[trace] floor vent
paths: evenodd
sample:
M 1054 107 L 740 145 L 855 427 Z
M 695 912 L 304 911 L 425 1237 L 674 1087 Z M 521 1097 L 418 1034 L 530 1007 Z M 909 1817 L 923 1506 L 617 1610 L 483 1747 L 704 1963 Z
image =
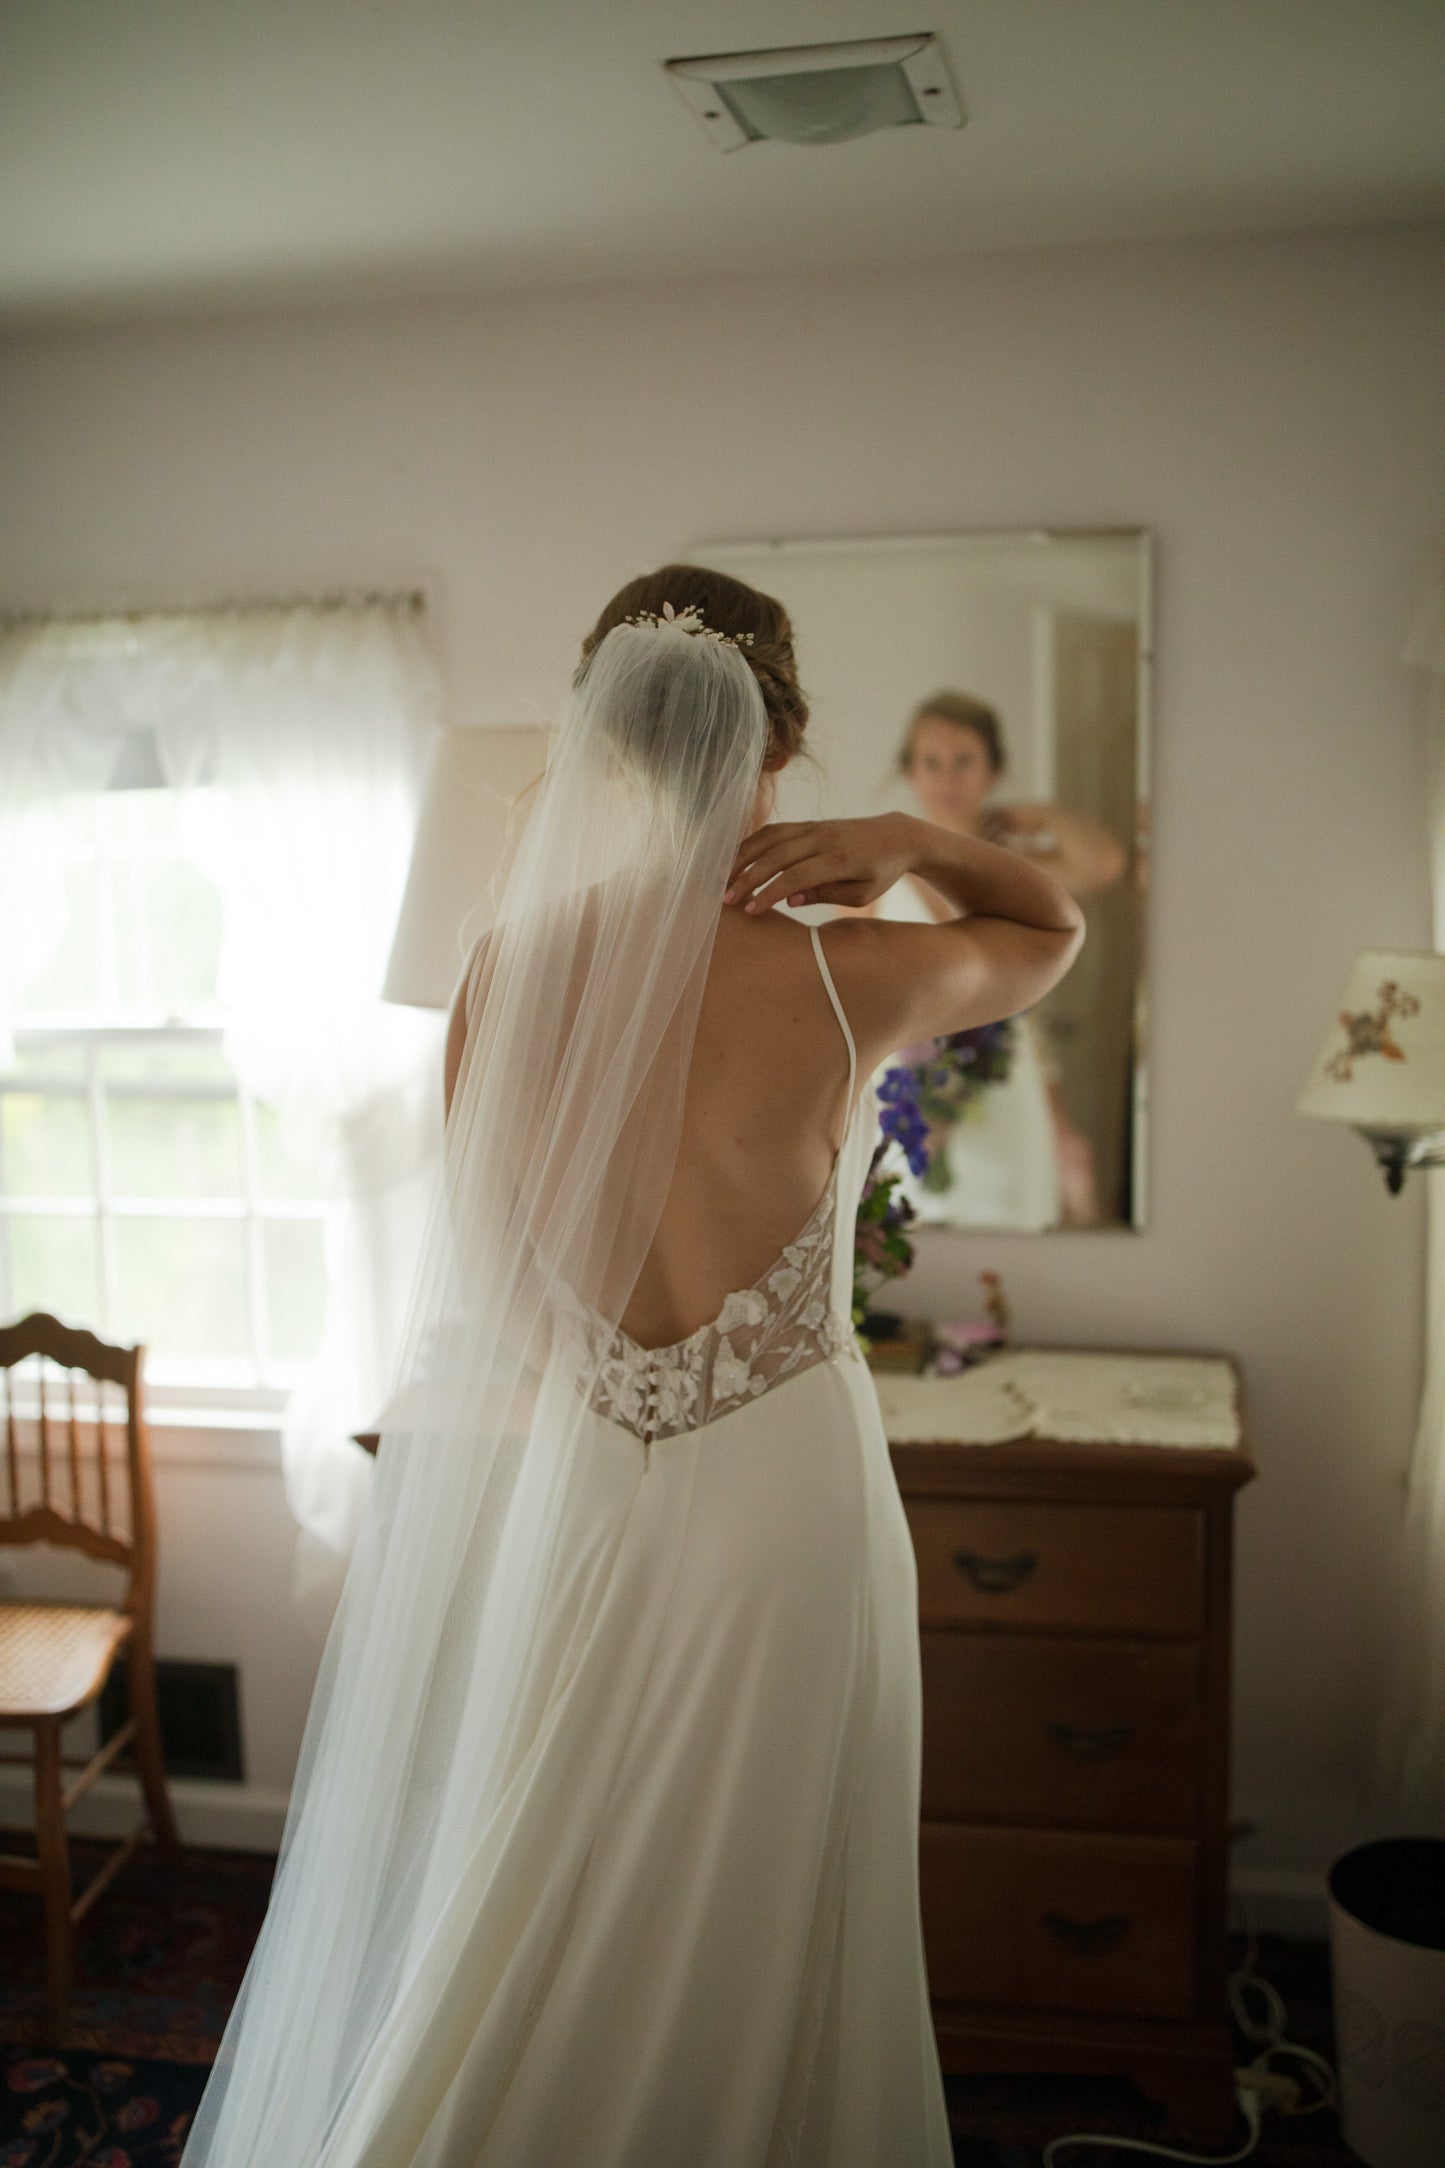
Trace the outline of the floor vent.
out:
M 239 1712 L 238 1667 L 233 1663 L 157 1659 L 156 1688 L 164 1760 L 167 1776 L 244 1783 Z M 101 1744 L 126 1720 L 126 1657 L 117 1658 L 98 1704 L 98 1726 Z M 127 1750 L 112 1767 L 132 1768 L 132 1758 Z

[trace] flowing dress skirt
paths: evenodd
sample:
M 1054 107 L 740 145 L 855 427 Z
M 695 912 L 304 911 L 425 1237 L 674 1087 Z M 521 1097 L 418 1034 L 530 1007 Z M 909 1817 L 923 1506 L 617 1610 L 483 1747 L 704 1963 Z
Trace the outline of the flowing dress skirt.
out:
M 508 1837 L 507 1917 L 478 1920 L 454 1979 L 450 2048 L 413 2065 L 406 2122 L 426 2133 L 407 2168 L 945 2168 L 953 2159 L 923 1963 L 917 1877 L 921 1697 L 914 1555 L 868 1368 L 851 1347 L 697 1429 L 650 1445 L 591 1409 L 549 1584 L 539 1671 L 551 1693 Z M 527 1980 L 522 2024 L 508 1989 L 511 1970 Z

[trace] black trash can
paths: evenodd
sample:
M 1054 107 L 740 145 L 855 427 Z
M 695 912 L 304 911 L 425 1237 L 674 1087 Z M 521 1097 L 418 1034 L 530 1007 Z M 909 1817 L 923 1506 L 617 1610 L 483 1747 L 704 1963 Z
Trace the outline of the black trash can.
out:
M 1342 2132 L 1347 2144 L 1369 2168 L 1440 2168 L 1445 2161 L 1445 1838 L 1399 1837 L 1368 1842 L 1342 1855 L 1328 1874 L 1330 1937 Z

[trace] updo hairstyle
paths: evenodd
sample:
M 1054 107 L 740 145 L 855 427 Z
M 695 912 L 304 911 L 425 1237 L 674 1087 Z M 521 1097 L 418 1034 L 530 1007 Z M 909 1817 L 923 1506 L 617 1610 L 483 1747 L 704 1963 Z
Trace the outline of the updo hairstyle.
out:
M 583 641 L 575 684 L 596 646 L 614 626 L 643 611 L 661 615 L 664 601 L 676 612 L 695 606 L 706 626 L 727 635 L 752 634 L 752 644 L 738 648 L 761 687 L 770 740 L 763 767 L 775 769 L 801 750 L 810 709 L 798 680 L 789 615 L 777 600 L 717 570 L 690 564 L 672 563 L 629 581 L 612 597 Z

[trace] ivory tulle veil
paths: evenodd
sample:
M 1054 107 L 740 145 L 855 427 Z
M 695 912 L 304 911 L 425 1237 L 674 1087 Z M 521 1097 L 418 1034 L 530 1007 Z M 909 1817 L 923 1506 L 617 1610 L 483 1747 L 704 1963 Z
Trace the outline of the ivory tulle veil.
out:
M 499 2085 L 522 2046 L 606 1800 L 611 1771 L 588 1760 L 538 1809 L 533 1783 L 565 1681 L 532 1634 L 590 1392 L 586 1350 L 607 1337 L 572 1324 L 619 1321 L 653 1237 L 674 1165 L 698 1009 L 732 856 L 749 816 L 768 738 L 761 691 L 737 647 L 681 626 L 621 623 L 608 632 L 580 671 L 476 972 L 471 1024 L 393 1385 L 370 1498 L 319 1668 L 283 1833 L 270 1905 L 182 2157 L 182 2168 L 397 2168 L 419 2150 L 431 2112 L 484 2011 Z M 548 1846 L 547 1904 L 518 1916 L 517 1857 Z M 642 1671 L 628 1668 L 615 1683 L 624 1696 Z

